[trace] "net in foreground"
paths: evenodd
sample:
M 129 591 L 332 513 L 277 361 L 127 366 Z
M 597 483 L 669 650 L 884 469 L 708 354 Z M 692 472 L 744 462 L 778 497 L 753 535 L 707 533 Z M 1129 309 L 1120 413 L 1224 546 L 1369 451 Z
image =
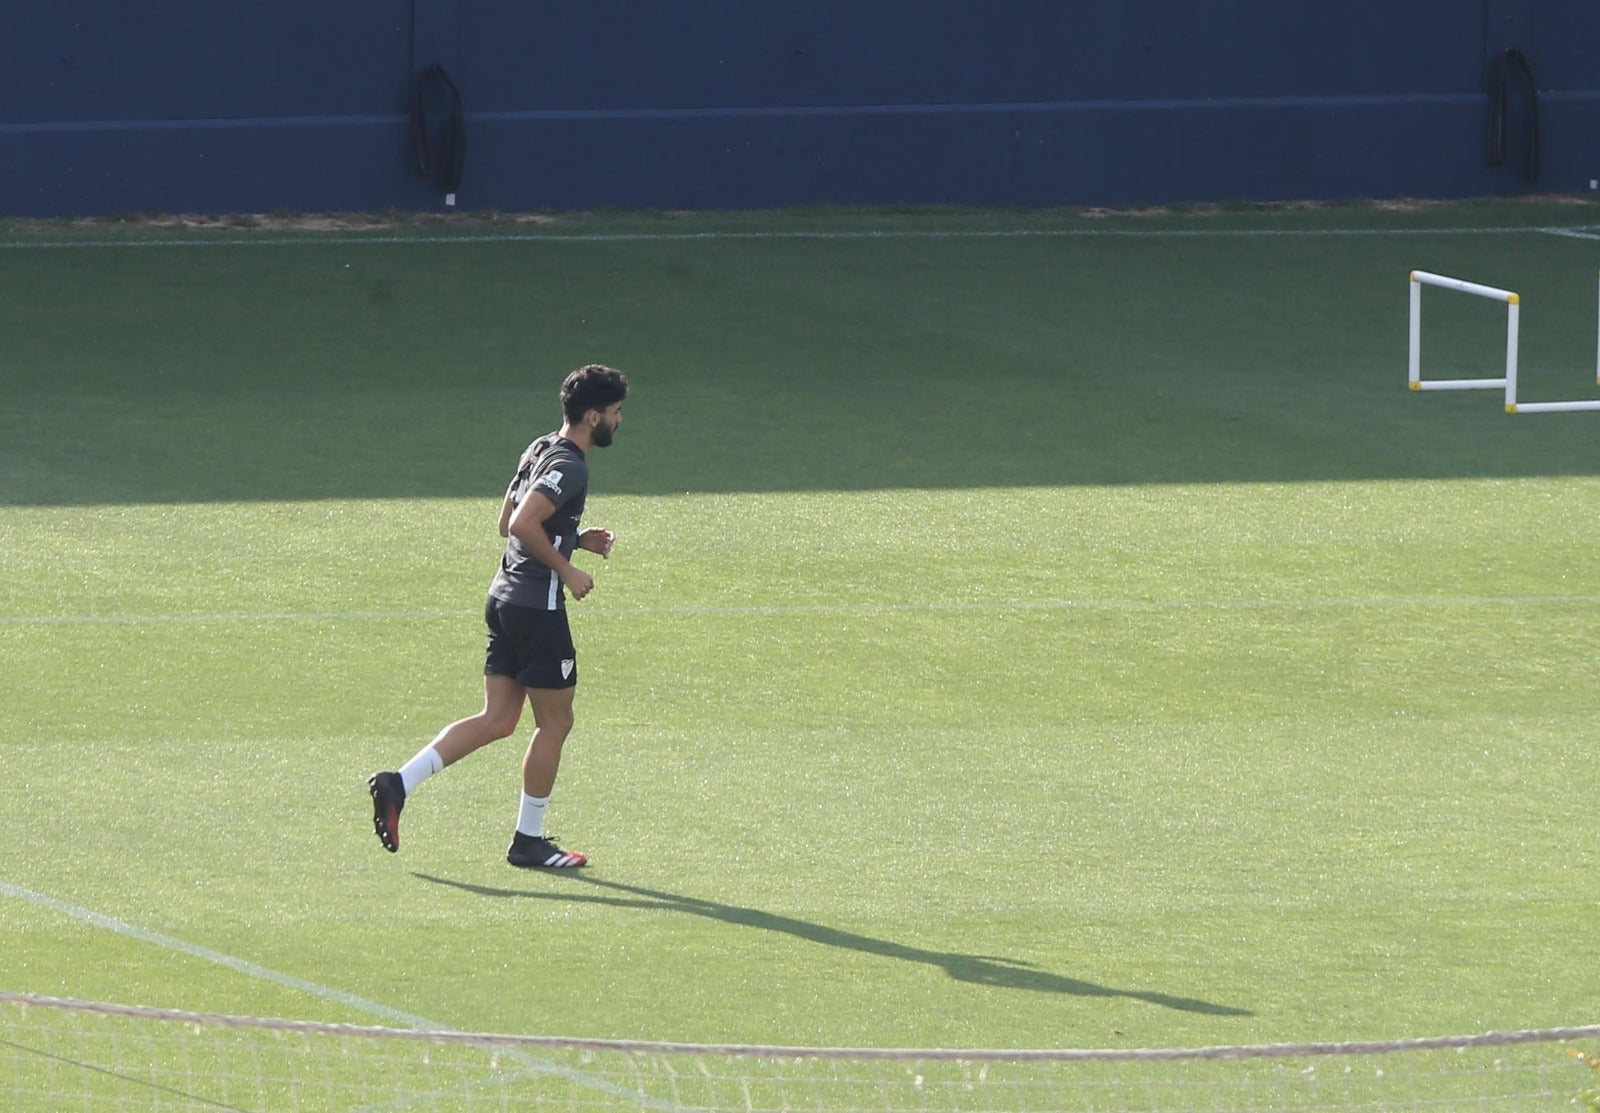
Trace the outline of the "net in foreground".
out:
M 0 992 L 0 1106 L 10 1110 L 546 1110 L 947 1111 L 1406 1110 L 1600 1110 L 1600 1025 L 1380 1043 L 1313 1044 L 1144 1050 L 840 1049 L 675 1044 L 386 1029 L 188 1013 Z

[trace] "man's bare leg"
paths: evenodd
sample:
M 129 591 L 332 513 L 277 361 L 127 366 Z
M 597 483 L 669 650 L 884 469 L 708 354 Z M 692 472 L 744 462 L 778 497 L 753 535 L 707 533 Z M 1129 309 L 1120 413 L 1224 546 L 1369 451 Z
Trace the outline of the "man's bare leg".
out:
M 374 801 L 374 827 L 382 845 L 392 852 L 398 851 L 398 818 L 407 798 L 423 780 L 485 745 L 513 733 L 519 720 L 526 689 L 511 677 L 497 674 L 485 675 L 484 710 L 448 725 L 397 772 L 374 774 L 369 780 L 369 789 Z
M 563 745 L 573 726 L 575 688 L 559 689 L 528 689 L 528 702 L 534 713 L 536 726 L 523 760 L 523 789 L 516 834 L 507 856 L 511 864 L 527 867 L 570 868 L 586 865 L 587 859 L 583 855 L 561 850 L 545 837 L 543 827 L 548 800 L 556 779 Z

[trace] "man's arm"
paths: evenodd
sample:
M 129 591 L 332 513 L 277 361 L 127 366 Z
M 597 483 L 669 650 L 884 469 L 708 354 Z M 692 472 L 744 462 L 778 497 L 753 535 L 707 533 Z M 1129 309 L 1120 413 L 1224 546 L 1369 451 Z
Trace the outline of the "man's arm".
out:
M 582 599 L 593 588 L 593 577 L 568 561 L 550 541 L 542 524 L 555 512 L 556 506 L 547 496 L 536 490 L 530 492 L 510 516 L 506 523 L 508 535 L 514 537 L 537 559 L 555 572 L 575 599 Z
M 508 489 L 501 508 L 498 523 L 498 533 L 503 538 L 509 537 L 509 525 L 516 506 L 511 490 Z
M 596 553 L 604 558 L 608 558 L 615 541 L 615 534 L 610 530 L 598 527 L 592 527 L 581 532 L 578 541 L 578 547 Z

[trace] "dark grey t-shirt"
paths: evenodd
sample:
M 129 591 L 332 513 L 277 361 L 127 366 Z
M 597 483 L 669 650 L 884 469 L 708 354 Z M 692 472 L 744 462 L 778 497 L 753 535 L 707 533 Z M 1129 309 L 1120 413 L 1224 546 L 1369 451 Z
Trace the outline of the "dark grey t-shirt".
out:
M 517 507 L 532 490 L 549 499 L 557 509 L 543 524 L 547 536 L 564 557 L 570 559 L 576 547 L 586 497 L 588 470 L 584 453 L 571 442 L 553 432 L 529 444 L 519 461 L 518 469 L 507 490 L 507 495 Z M 544 610 L 563 609 L 565 596 L 558 574 L 537 559 L 514 536 L 510 537 L 488 594 L 508 603 Z

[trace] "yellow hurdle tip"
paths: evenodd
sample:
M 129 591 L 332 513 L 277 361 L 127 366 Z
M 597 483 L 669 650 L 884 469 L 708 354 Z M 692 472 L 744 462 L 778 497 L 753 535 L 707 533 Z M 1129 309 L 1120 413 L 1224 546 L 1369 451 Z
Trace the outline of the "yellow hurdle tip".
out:
M 1515 403 L 1505 404 L 1505 412 L 1509 414 L 1514 414 L 1518 412 L 1518 408 Z
M 1422 384 L 1419 382 L 1409 382 L 1409 388 L 1414 391 L 1422 391 Z
M 1520 305 L 1520 297 L 1518 293 L 1513 292 L 1508 294 L 1507 303 L 1511 305 Z
M 1409 275 L 1410 281 L 1414 283 L 1418 282 L 1418 271 L 1412 270 Z

